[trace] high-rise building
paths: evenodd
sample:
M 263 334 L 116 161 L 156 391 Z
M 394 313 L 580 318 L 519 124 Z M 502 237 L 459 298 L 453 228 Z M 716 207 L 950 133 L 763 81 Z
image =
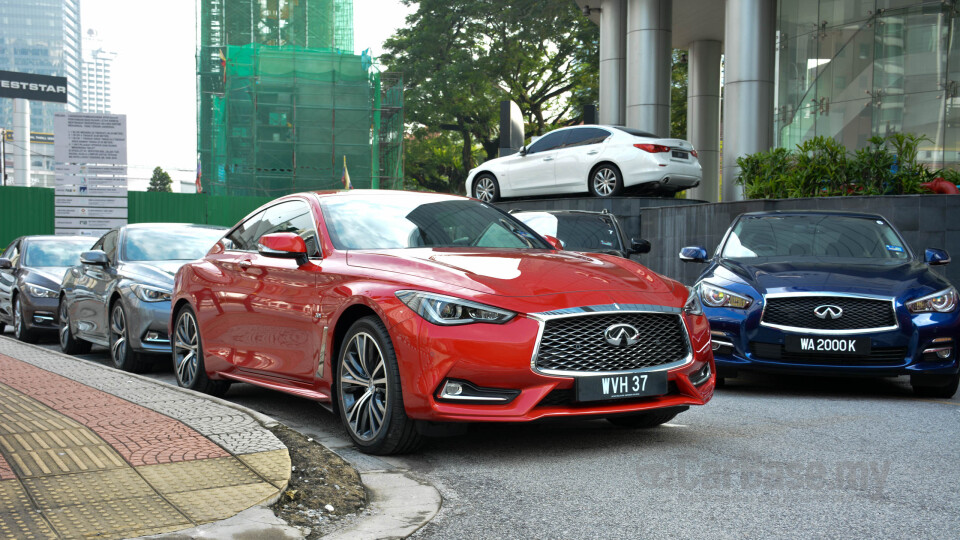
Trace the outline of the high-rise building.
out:
M 402 81 L 397 74 L 380 73 L 369 56 L 354 54 L 352 0 L 199 0 L 198 99 L 198 151 L 204 192 L 215 194 L 277 196 L 296 191 L 339 188 L 347 170 L 354 187 L 399 187 L 402 177 Z
M 81 67 L 81 33 L 79 0 L 0 0 L 0 70 L 45 75 L 67 77 L 68 100 L 66 104 L 35 101 L 30 102 L 31 122 L 31 132 L 38 134 L 52 134 L 54 129 L 54 114 L 65 110 L 75 112 L 80 111 L 82 95 L 80 71 Z M 32 185 L 53 185 L 53 145 L 33 145 L 31 149 Z M 13 99 L 0 99 L 0 126 L 11 130 L 13 122 Z
M 81 72 L 82 78 L 82 113 L 111 113 L 111 74 L 113 62 L 117 53 L 103 49 L 102 43 L 94 29 L 87 29 L 83 44 L 83 59 Z

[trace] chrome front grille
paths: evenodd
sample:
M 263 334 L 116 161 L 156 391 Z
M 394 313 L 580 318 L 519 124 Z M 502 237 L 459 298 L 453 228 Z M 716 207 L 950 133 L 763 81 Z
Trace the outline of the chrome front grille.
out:
M 875 330 L 897 328 L 897 323 L 892 300 L 839 296 L 810 295 L 802 296 L 767 297 L 761 322 L 764 325 L 790 329 L 817 330 L 830 332 Z M 819 318 L 814 311 L 823 306 L 833 306 L 842 309 L 842 314 L 838 317 Z
M 610 313 L 546 319 L 534 364 L 536 370 L 547 373 L 568 372 L 588 373 L 633 370 L 657 367 L 684 361 L 690 353 L 686 329 L 679 314 L 657 313 Z M 630 325 L 639 331 L 636 343 L 620 346 L 608 343 L 605 334 L 610 327 L 623 324 Z

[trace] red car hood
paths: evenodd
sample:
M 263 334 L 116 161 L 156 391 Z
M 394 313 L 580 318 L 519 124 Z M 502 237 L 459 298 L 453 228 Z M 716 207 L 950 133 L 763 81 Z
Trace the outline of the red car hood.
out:
M 412 249 L 381 251 L 352 251 L 347 254 L 347 265 L 413 276 L 471 290 L 479 293 L 511 297 L 532 297 L 552 295 L 580 296 L 581 292 L 606 293 L 597 297 L 609 297 L 611 302 L 677 304 L 669 298 L 682 296 L 679 301 L 682 307 L 687 292 L 677 293 L 675 283 L 630 260 L 606 255 L 541 250 L 479 250 L 450 248 L 452 249 Z

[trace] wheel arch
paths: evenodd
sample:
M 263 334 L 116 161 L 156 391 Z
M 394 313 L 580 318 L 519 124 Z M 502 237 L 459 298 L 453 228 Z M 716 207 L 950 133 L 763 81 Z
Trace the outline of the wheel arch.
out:
M 359 302 L 346 307 L 337 318 L 333 326 L 329 350 L 330 360 L 330 376 L 331 406 L 334 412 L 338 413 L 339 408 L 336 384 L 337 379 L 336 372 L 339 367 L 340 351 L 349 328 L 358 320 L 368 316 L 377 317 L 381 322 L 385 321 L 383 315 L 367 304 Z M 321 363 L 326 359 L 320 358 Z
M 468 196 L 476 198 L 474 191 L 474 187 L 478 178 L 484 175 L 488 175 L 492 177 L 496 181 L 502 192 L 501 180 L 496 173 L 488 169 L 484 169 L 479 171 L 475 174 L 471 180 L 469 192 Z

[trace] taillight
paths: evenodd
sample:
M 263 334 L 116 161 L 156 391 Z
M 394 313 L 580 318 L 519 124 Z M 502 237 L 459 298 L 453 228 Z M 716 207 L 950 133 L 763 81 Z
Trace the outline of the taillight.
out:
M 698 154 L 696 150 L 691 150 L 690 152 L 693 157 L 698 158 Z
M 667 146 L 655 144 L 644 144 L 634 144 L 634 148 L 635 147 L 650 153 L 661 153 L 670 152 L 671 148 Z

